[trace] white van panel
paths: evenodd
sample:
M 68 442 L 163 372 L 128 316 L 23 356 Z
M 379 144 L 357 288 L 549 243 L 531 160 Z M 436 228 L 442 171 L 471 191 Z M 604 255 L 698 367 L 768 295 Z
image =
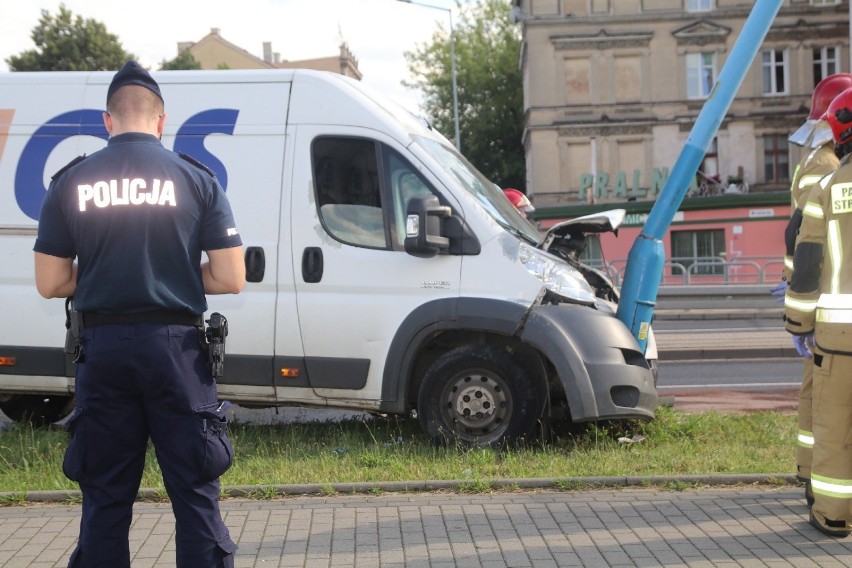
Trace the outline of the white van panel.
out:
M 300 165 L 294 173 L 292 210 L 301 212 L 293 217 L 293 257 L 297 265 L 306 247 L 320 248 L 325 262 L 321 282 L 307 283 L 296 273 L 296 289 L 300 328 L 306 357 L 365 359 L 372 361 L 365 386 L 358 390 L 334 389 L 317 389 L 318 394 L 328 397 L 379 400 L 384 369 L 382 363 L 387 360 L 389 345 L 402 322 L 415 308 L 431 300 L 458 296 L 460 285 L 461 256 L 441 255 L 430 258 L 414 257 L 401 250 L 381 250 L 350 245 L 330 236 L 320 220 L 315 202 L 312 172 L 305 164 L 311 164 L 311 144 L 318 136 L 353 137 L 383 142 L 410 159 L 403 147 L 376 129 L 318 126 L 300 126 L 295 131 L 296 163 Z M 458 209 L 457 202 L 449 201 Z

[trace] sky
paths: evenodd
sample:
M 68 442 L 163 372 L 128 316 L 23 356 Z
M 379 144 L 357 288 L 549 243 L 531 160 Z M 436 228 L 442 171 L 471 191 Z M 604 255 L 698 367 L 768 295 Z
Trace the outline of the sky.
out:
M 214 28 L 219 28 L 221 37 L 262 59 L 263 42 L 271 42 L 273 52 L 279 53 L 282 60 L 299 60 L 338 55 L 340 42 L 345 41 L 358 62 L 363 82 L 391 97 L 413 110 L 418 110 L 420 99 L 418 92 L 402 87 L 400 81 L 411 80 L 403 54 L 430 40 L 440 25 L 448 29 L 451 8 L 454 26 L 459 20 L 455 0 L 425 0 L 421 3 L 444 9 L 431 8 L 415 5 L 420 1 L 378 0 L 144 0 L 131 3 L 124 0 L 0 0 L 0 72 L 8 72 L 7 57 L 35 48 L 31 35 L 44 9 L 56 16 L 62 3 L 75 15 L 104 23 L 108 32 L 117 36 L 125 50 L 138 56 L 140 63 L 151 70 L 158 69 L 161 62 L 176 57 L 178 43 L 199 41 Z

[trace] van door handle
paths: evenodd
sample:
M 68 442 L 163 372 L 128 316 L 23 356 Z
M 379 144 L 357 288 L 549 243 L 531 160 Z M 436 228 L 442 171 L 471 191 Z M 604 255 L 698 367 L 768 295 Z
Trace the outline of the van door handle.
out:
M 246 280 L 249 282 L 262 282 L 265 272 L 265 255 L 262 247 L 256 247 L 247 247 L 245 254 L 246 276 Z
M 322 250 L 318 247 L 308 247 L 303 251 L 302 264 L 302 271 L 304 283 L 315 283 L 320 282 L 323 274 L 323 259 Z

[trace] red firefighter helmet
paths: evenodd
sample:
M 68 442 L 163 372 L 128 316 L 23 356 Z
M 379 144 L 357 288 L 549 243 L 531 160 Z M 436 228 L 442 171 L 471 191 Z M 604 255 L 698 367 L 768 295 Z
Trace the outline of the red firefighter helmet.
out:
M 831 129 L 835 143 L 839 145 L 852 141 L 852 87 L 845 90 L 834 98 L 830 104 L 823 118 L 827 121 Z
M 847 89 L 852 88 L 852 74 L 841 73 L 829 76 L 821 80 L 816 86 L 813 93 L 809 119 L 820 119 L 826 111 L 833 100 L 841 93 Z
M 818 121 L 823 118 L 828 107 L 834 98 L 846 89 L 852 88 L 852 74 L 841 73 L 828 76 L 820 81 L 814 88 L 810 112 L 806 121 L 801 127 L 788 138 L 789 142 L 802 146 L 816 148 L 832 140 L 827 128 Z
M 503 190 L 505 195 L 513 205 L 520 211 L 525 214 L 529 214 L 536 210 L 525 194 L 518 190 L 513 188 L 507 188 Z

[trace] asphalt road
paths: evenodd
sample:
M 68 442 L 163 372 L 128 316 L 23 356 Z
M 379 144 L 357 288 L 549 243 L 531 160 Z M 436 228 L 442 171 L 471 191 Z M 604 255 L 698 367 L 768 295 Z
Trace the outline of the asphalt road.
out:
M 767 391 L 798 388 L 801 384 L 802 360 L 798 358 L 782 358 L 778 359 L 740 359 L 716 360 L 659 361 L 658 390 L 661 394 L 674 390 L 682 391 L 688 389 L 693 391 L 728 389 L 760 391 Z

